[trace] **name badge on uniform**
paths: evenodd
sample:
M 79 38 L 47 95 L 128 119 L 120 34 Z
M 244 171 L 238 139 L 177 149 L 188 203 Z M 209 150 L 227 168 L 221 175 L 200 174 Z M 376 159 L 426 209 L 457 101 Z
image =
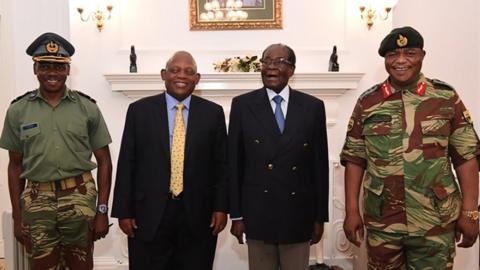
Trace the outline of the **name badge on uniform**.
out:
M 365 122 L 372 123 L 389 122 L 392 120 L 392 116 L 387 114 L 374 114 L 365 120 Z
M 21 126 L 21 130 L 24 131 L 30 130 L 31 129 L 36 128 L 38 127 L 38 123 L 27 123 L 29 124 L 25 124 Z

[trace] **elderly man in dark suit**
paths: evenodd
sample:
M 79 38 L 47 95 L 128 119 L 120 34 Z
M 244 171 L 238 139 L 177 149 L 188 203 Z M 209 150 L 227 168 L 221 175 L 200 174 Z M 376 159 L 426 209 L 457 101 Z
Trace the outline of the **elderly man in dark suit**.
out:
M 113 205 L 112 216 L 118 218 L 121 230 L 129 236 L 129 255 L 130 269 L 181 270 L 201 269 L 212 270 L 217 235 L 226 225 L 227 194 L 226 189 L 226 131 L 224 113 L 222 107 L 202 98 L 191 95 L 200 78 L 193 58 L 189 53 L 182 51 L 174 54 L 161 72 L 166 88 L 166 93 L 142 99 L 131 104 L 128 109 L 119 157 Z
M 324 103 L 316 98 L 292 89 L 288 86 L 289 78 L 294 74 L 296 57 L 291 47 L 280 44 L 272 44 L 262 54 L 262 79 L 264 87 L 233 99 L 231 108 L 228 143 L 230 182 L 230 213 L 232 221 L 231 233 L 238 238 L 239 243 L 243 243 L 243 236 L 245 232 L 248 245 L 249 264 L 250 270 L 300 270 L 308 269 L 309 244 L 318 243 L 323 233 L 323 225 L 328 219 L 328 154 Z

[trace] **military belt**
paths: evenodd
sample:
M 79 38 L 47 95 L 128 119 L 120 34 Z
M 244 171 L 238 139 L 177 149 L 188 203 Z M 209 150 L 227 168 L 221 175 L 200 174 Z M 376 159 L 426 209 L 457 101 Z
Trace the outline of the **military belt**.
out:
M 92 173 L 89 171 L 80 175 L 58 180 L 46 182 L 41 182 L 29 179 L 27 186 L 39 191 L 53 191 L 51 192 L 66 190 L 82 186 L 91 181 L 93 181 Z

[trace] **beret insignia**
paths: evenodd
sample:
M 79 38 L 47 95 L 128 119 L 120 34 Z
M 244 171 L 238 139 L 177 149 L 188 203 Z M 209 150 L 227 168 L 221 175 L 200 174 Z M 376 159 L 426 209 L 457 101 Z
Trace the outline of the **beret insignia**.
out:
M 408 43 L 408 39 L 404 36 L 400 34 L 399 34 L 398 38 L 396 42 L 399 48 L 400 47 L 405 47 Z

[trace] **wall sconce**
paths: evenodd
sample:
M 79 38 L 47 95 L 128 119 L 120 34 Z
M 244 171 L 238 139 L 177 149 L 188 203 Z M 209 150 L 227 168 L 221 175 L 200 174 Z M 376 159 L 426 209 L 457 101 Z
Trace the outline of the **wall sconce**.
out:
M 370 30 L 374 23 L 375 19 L 387 20 L 391 11 L 396 4 L 397 0 L 360 0 L 359 3 L 359 7 L 361 19 L 365 21 L 369 30 Z
M 107 5 L 106 6 L 106 10 L 102 10 L 98 8 L 96 10 L 89 13 L 88 16 L 84 17 L 84 8 L 82 7 L 78 7 L 77 10 L 79 13 L 80 17 L 83 22 L 86 22 L 90 20 L 95 20 L 96 22 L 97 29 L 101 32 L 103 28 L 105 20 L 109 20 L 111 17 L 111 12 L 113 8 L 113 5 L 109 4 Z

